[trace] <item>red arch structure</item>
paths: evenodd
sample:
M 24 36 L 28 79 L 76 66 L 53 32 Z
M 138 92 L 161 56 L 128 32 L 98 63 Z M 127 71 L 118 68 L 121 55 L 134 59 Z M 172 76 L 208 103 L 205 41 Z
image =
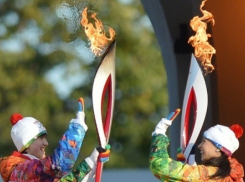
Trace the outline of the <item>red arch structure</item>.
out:
M 210 12 L 214 15 L 215 25 L 208 28 L 208 32 L 213 36 L 208 40 L 216 50 L 216 54 L 212 57 L 212 63 L 216 70 L 204 77 L 206 83 L 208 94 L 208 108 L 204 124 L 201 133 L 211 126 L 216 124 L 231 125 L 238 122 L 245 130 L 245 113 L 243 109 L 245 108 L 245 52 L 245 13 L 244 15 L 245 2 L 241 1 L 236 2 L 228 0 L 207 0 L 204 9 Z M 160 46 L 167 74 L 169 98 L 169 107 L 170 111 L 174 110 L 182 107 L 184 94 L 190 65 L 191 55 L 194 50 L 187 42 L 190 36 L 196 34 L 191 29 L 189 24 L 191 19 L 195 16 L 202 16 L 200 9 L 201 0 L 173 0 L 169 1 L 155 0 L 141 0 L 145 10 L 150 19 Z M 172 157 L 176 156 L 178 147 L 180 147 L 180 136 L 176 136 L 176 131 L 180 131 L 180 118 L 178 117 L 171 127 L 169 134 L 171 138 L 170 152 Z M 240 143 L 240 147 L 233 155 L 243 164 L 245 164 L 245 159 L 242 154 L 245 149 L 245 135 L 239 139 Z M 200 134 L 197 142 L 198 144 L 202 136 Z M 199 151 L 197 151 L 197 163 L 199 158 Z

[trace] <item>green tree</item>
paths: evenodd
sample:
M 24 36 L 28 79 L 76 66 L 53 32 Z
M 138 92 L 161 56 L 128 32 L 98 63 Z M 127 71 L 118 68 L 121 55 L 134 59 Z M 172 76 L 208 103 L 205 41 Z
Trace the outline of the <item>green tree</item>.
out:
M 0 134 L 2 138 L 0 145 L 2 149 L 0 155 L 9 155 L 14 148 L 10 136 L 11 127 L 8 119 L 12 113 L 18 112 L 26 116 L 32 116 L 40 120 L 47 127 L 49 134 L 49 153 L 55 148 L 60 137 L 67 127 L 70 119 L 75 116 L 77 99 L 82 96 L 85 100 L 86 121 L 89 127 L 81 152 L 79 162 L 90 153 L 98 143 L 92 108 L 91 92 L 95 71 L 99 65 L 100 57 L 95 57 L 89 50 L 89 43 L 80 24 L 81 14 L 84 7 L 88 6 L 89 12 L 96 12 L 98 19 L 103 21 L 105 28 L 112 27 L 116 32 L 116 95 L 114 113 L 110 142 L 112 147 L 110 161 L 104 166 L 110 168 L 141 167 L 147 167 L 151 135 L 156 123 L 167 113 L 167 85 L 164 67 L 158 44 L 152 28 L 140 2 L 136 0 L 106 1 L 76 1 L 22 0 L 1 0 L 0 5 L 0 92 L 0 118 Z M 62 95 L 62 85 L 69 85 L 71 92 L 66 95 Z

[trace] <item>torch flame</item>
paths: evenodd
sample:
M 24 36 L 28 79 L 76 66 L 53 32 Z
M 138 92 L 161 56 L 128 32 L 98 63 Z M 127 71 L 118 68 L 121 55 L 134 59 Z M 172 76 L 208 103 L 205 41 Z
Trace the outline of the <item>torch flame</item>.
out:
M 87 7 L 83 9 L 82 16 L 81 24 L 84 28 L 85 29 L 85 33 L 89 40 L 91 44 L 90 48 L 93 53 L 97 56 L 101 56 L 109 42 L 113 41 L 113 39 L 116 33 L 115 32 L 112 28 L 109 28 L 109 38 L 106 37 L 106 33 L 104 29 L 103 24 L 101 21 L 96 18 L 96 13 L 91 14 L 91 18 L 95 20 L 94 25 L 95 23 L 95 28 L 94 26 L 91 22 L 90 24 L 89 21 L 87 17 Z
M 200 8 L 200 9 L 203 14 L 203 16 L 202 17 L 196 16 L 190 21 L 190 25 L 192 29 L 196 32 L 196 35 L 189 38 L 188 43 L 189 43 L 195 48 L 195 52 L 194 53 L 196 57 L 201 63 L 201 64 L 204 68 L 206 74 L 209 73 L 210 73 L 214 70 L 214 66 L 211 63 L 212 56 L 216 53 L 216 51 L 208 42 L 208 38 L 212 36 L 211 35 L 206 33 L 207 25 L 208 22 L 211 22 L 213 26 L 215 24 L 213 15 L 209 12 L 205 10 L 202 9 L 205 4 L 205 2 L 208 0 L 204 0 L 201 5 Z

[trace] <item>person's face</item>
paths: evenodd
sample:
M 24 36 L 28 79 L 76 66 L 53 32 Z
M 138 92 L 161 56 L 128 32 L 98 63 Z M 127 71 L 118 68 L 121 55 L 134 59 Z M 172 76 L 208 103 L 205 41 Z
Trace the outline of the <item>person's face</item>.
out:
M 200 149 L 201 157 L 201 161 L 206 161 L 210 159 L 215 157 L 219 157 L 221 156 L 221 152 L 220 151 L 213 143 L 208 140 L 204 138 L 203 138 L 202 142 L 199 144 L 198 148 Z
M 39 137 L 32 143 L 31 144 L 27 150 L 27 153 L 32 155 L 38 158 L 38 159 L 42 159 L 45 158 L 46 154 L 45 156 L 45 149 L 48 145 L 47 138 L 46 140 L 47 135 L 43 135 Z

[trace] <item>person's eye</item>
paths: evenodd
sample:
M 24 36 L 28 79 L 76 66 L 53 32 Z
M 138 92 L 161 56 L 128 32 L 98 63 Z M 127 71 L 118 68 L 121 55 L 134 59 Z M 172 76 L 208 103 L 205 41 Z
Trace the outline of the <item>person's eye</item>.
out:
M 40 136 L 37 138 L 41 139 L 44 139 L 45 137 L 45 135 Z

